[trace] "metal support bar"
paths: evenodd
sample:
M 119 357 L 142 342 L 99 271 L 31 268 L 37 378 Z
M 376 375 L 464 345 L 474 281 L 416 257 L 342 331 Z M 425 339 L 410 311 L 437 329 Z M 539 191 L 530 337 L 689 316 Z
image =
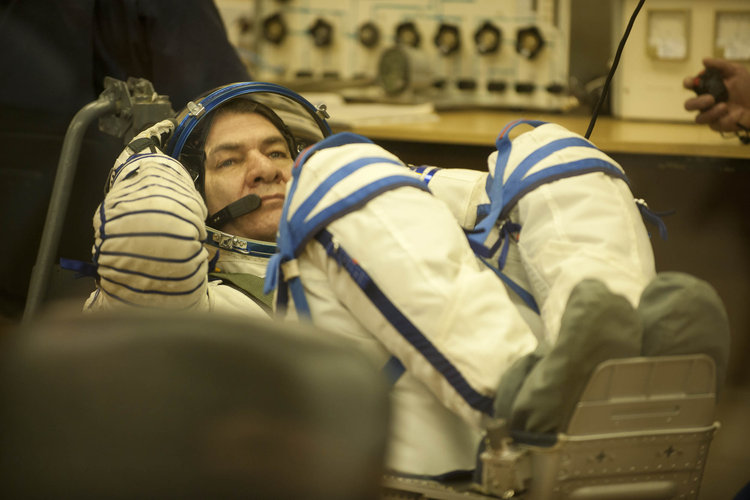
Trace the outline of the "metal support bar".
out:
M 116 109 L 117 101 L 110 93 L 104 92 L 97 100 L 88 104 L 78 111 L 71 121 L 65 136 L 54 182 L 36 262 L 32 271 L 28 295 L 22 321 L 27 322 L 37 311 L 45 296 L 55 256 L 57 252 L 77 166 L 83 137 L 92 121 Z

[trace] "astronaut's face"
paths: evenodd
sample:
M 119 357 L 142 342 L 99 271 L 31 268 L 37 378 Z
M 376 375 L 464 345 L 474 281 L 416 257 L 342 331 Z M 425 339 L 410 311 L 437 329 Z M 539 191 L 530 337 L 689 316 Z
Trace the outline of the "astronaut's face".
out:
M 277 128 L 265 117 L 257 113 L 237 112 L 220 113 L 213 121 L 204 145 L 205 157 L 205 197 L 209 214 L 214 214 L 229 204 L 249 194 L 257 194 L 261 199 L 261 205 L 257 210 L 230 221 L 222 227 L 222 231 L 242 237 L 267 241 L 275 241 L 284 201 L 287 182 L 290 178 L 293 161 L 286 141 Z

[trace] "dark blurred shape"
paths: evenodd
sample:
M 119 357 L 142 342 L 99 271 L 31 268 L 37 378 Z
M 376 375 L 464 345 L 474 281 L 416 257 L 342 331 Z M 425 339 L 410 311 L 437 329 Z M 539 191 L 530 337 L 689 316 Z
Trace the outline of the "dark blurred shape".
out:
M 487 87 L 488 91 L 493 92 L 504 92 L 507 88 L 507 83 L 503 80 L 492 80 L 488 82 Z
M 372 48 L 378 45 L 380 38 L 380 31 L 376 24 L 372 22 L 366 22 L 359 27 L 358 32 L 358 39 L 362 46 L 368 48 Z
M 308 32 L 312 39 L 314 46 L 319 47 L 327 47 L 331 45 L 333 40 L 333 27 L 329 22 L 319 17 L 309 29 Z
M 264 39 L 274 44 L 278 45 L 285 39 L 287 32 L 286 23 L 280 13 L 276 13 L 263 20 L 263 33 Z
M 522 93 L 526 94 L 534 92 L 536 88 L 536 84 L 533 82 L 517 82 L 514 87 L 517 93 Z
M 434 43 L 440 53 L 445 56 L 458 52 L 461 46 L 461 36 L 458 26 L 450 24 L 441 23 L 434 38 Z
M 466 79 L 461 79 L 457 81 L 456 86 L 461 90 L 474 90 L 477 88 L 477 84 L 476 80 L 468 78 Z
M 502 41 L 502 32 L 499 28 L 489 21 L 485 21 L 477 30 L 474 35 L 476 46 L 478 53 L 483 55 L 488 54 L 493 54 L 498 52 Z
M 264 321 L 196 314 L 158 312 L 126 315 L 74 315 L 57 313 L 6 336 L 0 367 L 0 495 L 4 498 L 61 498 L 94 499 L 171 498 L 377 499 L 379 494 L 388 422 L 387 388 L 378 369 L 357 351 L 321 340 L 316 329 Z
M 395 37 L 397 44 L 413 47 L 419 47 L 421 42 L 421 36 L 414 22 L 408 21 L 399 24 L 396 28 Z
M 712 95 L 716 103 L 721 102 L 726 102 L 729 97 L 728 91 L 723 81 L 723 77 L 721 72 L 718 68 L 709 67 L 700 73 L 694 80 L 694 85 L 693 85 L 695 93 L 699 95 L 708 93 Z
M 250 79 L 249 73 L 228 41 L 220 16 L 212 0 L 76 0 L 0 0 L 0 63 L 4 74 L 0 81 L 0 147 L 3 157 L 0 167 L 0 229 L 4 236 L 0 259 L 0 316 L 18 318 L 23 310 L 31 270 L 36 254 L 64 134 L 77 111 L 100 95 L 107 75 L 124 81 L 131 77 L 144 78 L 152 82 L 156 91 L 169 96 L 174 109 L 181 109 L 189 99 L 219 85 Z M 106 175 L 123 146 L 120 140 L 108 136 L 91 127 L 84 139 L 70 207 L 66 216 L 59 256 L 89 261 L 93 236 L 91 219 L 100 200 Z
M 546 44 L 538 27 L 534 26 L 518 29 L 516 36 L 516 52 L 522 56 L 530 60 L 534 59 Z

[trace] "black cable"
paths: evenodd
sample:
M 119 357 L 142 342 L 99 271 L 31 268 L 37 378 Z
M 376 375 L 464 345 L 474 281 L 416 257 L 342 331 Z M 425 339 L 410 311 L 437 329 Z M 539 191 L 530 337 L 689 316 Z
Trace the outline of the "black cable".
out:
M 617 49 L 613 63 L 603 86 L 601 94 L 594 109 L 585 137 L 587 139 L 589 138 L 592 132 L 601 107 L 607 95 L 611 80 L 614 75 L 627 39 L 637 16 L 641 8 L 645 2 L 645 0 L 640 0 L 631 17 Z

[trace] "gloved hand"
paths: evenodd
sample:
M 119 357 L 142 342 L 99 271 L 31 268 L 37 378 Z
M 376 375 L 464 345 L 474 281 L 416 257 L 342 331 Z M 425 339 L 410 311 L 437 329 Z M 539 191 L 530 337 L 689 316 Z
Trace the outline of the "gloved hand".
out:
M 93 262 L 97 267 L 99 293 L 86 305 L 88 309 L 118 308 L 126 304 L 141 307 L 179 309 L 195 308 L 208 309 L 208 301 L 206 276 L 208 271 L 208 252 L 202 246 L 207 236 L 205 225 L 207 209 L 188 172 L 178 161 L 160 152 L 175 124 L 165 120 L 136 136 L 125 149 L 112 169 L 107 185 L 108 192 L 93 217 L 94 233 Z
M 133 156 L 147 152 L 157 154 L 163 154 L 161 149 L 165 146 L 172 134 L 177 124 L 175 120 L 171 118 L 161 121 L 136 135 L 124 149 L 115 161 L 114 165 L 110 171 L 105 189 L 105 194 L 109 191 L 125 165 Z

